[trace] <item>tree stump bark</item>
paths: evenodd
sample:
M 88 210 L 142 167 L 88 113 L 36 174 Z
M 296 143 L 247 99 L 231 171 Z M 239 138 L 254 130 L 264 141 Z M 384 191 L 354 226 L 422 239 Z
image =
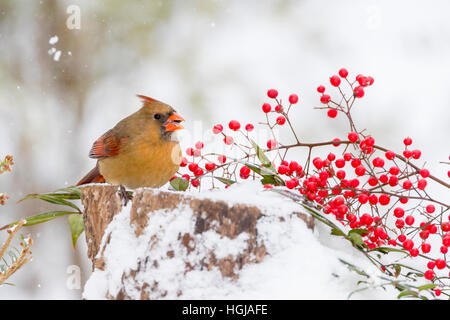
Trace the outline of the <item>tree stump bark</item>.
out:
M 105 253 L 110 245 L 111 237 L 137 238 L 140 244 L 146 242 L 146 249 L 135 256 L 137 261 L 126 270 L 124 269 L 118 286 L 107 290 L 105 297 L 111 299 L 150 299 L 161 298 L 167 295 L 167 289 L 157 287 L 160 281 L 151 276 L 152 272 L 157 273 L 159 266 L 171 259 L 183 257 L 184 265 L 179 265 L 177 271 L 186 274 L 193 270 L 219 270 L 222 276 L 236 280 L 239 276 L 239 272 L 245 265 L 261 262 L 268 253 L 265 244 L 258 236 L 258 221 L 268 213 L 258 206 L 236 203 L 232 204 L 219 200 L 213 200 L 191 194 L 150 189 L 139 189 L 135 191 L 132 202 L 125 208 L 118 194 L 118 187 L 107 185 L 91 185 L 83 188 L 81 197 L 84 208 L 85 235 L 88 247 L 88 255 L 92 262 L 93 271 L 104 271 L 113 268 L 112 262 L 105 258 Z M 178 215 L 184 215 L 190 212 L 186 223 L 192 222 L 192 227 L 178 233 L 173 241 L 169 243 L 164 256 L 160 254 L 162 241 L 168 236 L 161 236 L 160 230 L 171 228 L 170 222 L 163 225 L 160 220 L 165 217 L 176 221 Z M 125 209 L 129 213 L 129 225 L 131 231 L 118 233 L 108 228 L 114 218 Z M 238 250 L 235 248 L 228 253 L 226 246 L 220 245 L 220 254 L 206 245 L 211 237 L 221 239 L 239 242 Z M 303 220 L 309 229 L 315 228 L 312 216 L 299 212 L 292 212 L 292 217 Z M 152 223 L 161 224 L 158 230 Z M 131 252 L 136 248 L 128 248 Z M 181 297 L 182 292 L 176 294 Z

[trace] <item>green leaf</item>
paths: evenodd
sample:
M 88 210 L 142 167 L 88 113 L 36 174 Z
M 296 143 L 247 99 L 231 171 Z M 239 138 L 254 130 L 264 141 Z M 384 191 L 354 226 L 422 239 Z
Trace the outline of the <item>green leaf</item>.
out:
M 73 203 L 64 199 L 63 195 L 47 194 L 32 194 L 28 195 L 19 201 L 20 202 L 30 199 L 38 199 L 54 204 L 66 206 L 70 207 L 78 211 L 78 213 L 82 211 Z
M 418 293 L 414 291 L 406 290 L 404 291 L 402 291 L 397 297 L 398 299 L 402 299 L 400 298 L 410 296 L 414 297 L 417 297 L 418 295 Z
M 188 188 L 189 184 L 189 183 L 186 179 L 178 177 L 170 181 L 170 185 L 176 190 L 179 191 L 184 191 Z
M 369 232 L 365 229 L 353 229 L 349 231 L 349 234 L 354 233 L 358 234 L 359 235 L 367 234 Z
M 419 286 L 418 289 L 419 291 L 433 289 L 436 287 L 436 284 L 427 284 L 425 285 Z
M 77 195 L 79 200 L 81 197 L 81 188 L 73 186 L 69 187 L 56 190 L 55 192 L 64 192 L 69 195 Z
M 245 162 L 247 163 L 243 163 L 253 171 L 259 175 L 263 176 L 272 176 L 276 174 L 265 167 L 259 166 L 251 163 Z
M 70 215 L 68 218 L 68 222 L 70 227 L 72 238 L 73 247 L 75 248 L 77 240 L 84 230 L 84 226 L 83 215 L 81 214 L 77 214 L 75 215 Z
M 396 278 L 400 275 L 401 271 L 401 266 L 397 264 L 396 264 L 393 266 L 395 270 L 395 276 Z
M 359 246 L 363 245 L 364 243 L 363 239 L 362 239 L 361 235 L 356 232 L 351 232 L 356 230 L 351 230 L 348 234 L 348 238 L 354 245 Z
M 368 250 L 370 251 L 376 251 L 380 252 L 384 254 L 386 254 L 390 252 L 397 252 L 406 254 L 410 254 L 409 253 L 401 249 L 392 248 L 386 247 L 379 247 Z
M 256 144 L 256 142 L 251 139 L 250 140 L 250 141 L 252 145 L 256 152 L 256 154 L 258 158 L 264 167 L 269 168 L 272 172 L 276 174 L 276 171 L 271 162 L 268 158 L 264 153 L 260 147 Z
M 24 226 L 29 226 L 38 224 L 46 222 L 54 219 L 61 216 L 76 214 L 79 214 L 79 212 L 67 211 L 51 211 L 53 212 L 48 212 L 25 218 L 26 222 L 25 221 Z M 21 220 L 19 220 L 7 225 L 6 225 L 1 228 L 0 229 L 1 230 L 11 227 L 17 224 Z
M 226 185 L 231 185 L 237 182 L 235 182 L 235 181 L 221 177 L 213 177 Z
M 336 228 L 332 228 L 331 231 L 331 235 L 340 236 L 345 236 L 345 233 L 340 230 Z

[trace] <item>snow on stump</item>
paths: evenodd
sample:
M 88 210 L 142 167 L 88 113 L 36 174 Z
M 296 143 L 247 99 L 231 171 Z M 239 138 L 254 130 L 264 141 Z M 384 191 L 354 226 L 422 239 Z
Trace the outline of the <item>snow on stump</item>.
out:
M 137 189 L 132 200 L 125 208 L 118 194 L 118 187 L 107 185 L 91 185 L 83 188 L 82 193 L 86 239 L 88 247 L 88 255 L 92 262 L 93 272 L 85 287 L 83 297 L 87 299 L 150 299 L 191 297 L 199 282 L 206 286 L 209 280 L 212 285 L 221 281 L 236 282 L 239 278 L 241 270 L 249 265 L 260 263 L 277 248 L 266 244 L 278 239 L 270 239 L 274 226 L 282 233 L 287 231 L 292 223 L 299 221 L 309 229 L 314 229 L 313 217 L 299 211 L 300 207 L 274 194 L 264 197 L 262 190 L 256 195 L 252 195 L 253 191 L 231 187 L 227 191 L 196 193 L 186 193 L 147 189 Z

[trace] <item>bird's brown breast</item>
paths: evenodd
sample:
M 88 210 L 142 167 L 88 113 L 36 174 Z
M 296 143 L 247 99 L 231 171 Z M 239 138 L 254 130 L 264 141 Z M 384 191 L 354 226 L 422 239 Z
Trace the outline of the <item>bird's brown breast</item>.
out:
M 155 143 L 150 143 L 144 140 L 131 143 L 128 147 L 115 156 L 102 159 L 98 161 L 100 172 L 109 184 L 123 185 L 129 188 L 150 187 L 157 188 L 162 186 L 167 183 L 172 176 L 177 172 L 181 161 L 181 150 L 177 141 L 159 141 Z

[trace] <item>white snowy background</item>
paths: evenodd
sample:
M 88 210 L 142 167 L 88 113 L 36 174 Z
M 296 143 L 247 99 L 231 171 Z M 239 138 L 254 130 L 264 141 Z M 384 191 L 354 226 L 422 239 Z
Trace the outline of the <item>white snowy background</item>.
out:
M 185 146 L 202 139 L 202 132 L 218 122 L 226 123 L 232 119 L 256 122 L 261 120 L 260 105 L 266 101 L 266 89 L 275 87 L 285 99 L 295 91 L 301 98 L 292 114 L 298 135 L 306 141 L 318 141 L 339 136 L 348 129 L 343 119 L 327 119 L 322 112 L 311 109 L 319 104 L 315 88 L 320 84 L 328 84 L 327 79 L 342 67 L 348 68 L 351 76 L 361 73 L 374 76 L 375 82 L 355 109 L 354 120 L 373 134 L 379 144 L 401 149 L 403 137 L 412 136 L 415 147 L 421 149 L 431 171 L 444 178 L 448 169 L 437 162 L 447 159 L 450 153 L 450 93 L 448 89 L 450 72 L 450 24 L 448 17 L 450 6 L 448 1 L 347 1 L 318 0 L 276 1 L 181 1 L 56 1 L 2 0 L 0 4 L 0 156 L 15 155 L 14 173 L 0 176 L 0 191 L 10 193 L 11 199 L 6 206 L 0 208 L 0 224 L 49 209 L 34 201 L 17 205 L 16 201 L 28 193 L 51 191 L 74 183 L 95 164 L 87 155 L 93 141 L 122 118 L 137 110 L 139 103 L 134 94 L 144 94 L 172 104 L 187 121 L 183 142 Z M 73 251 L 66 219 L 30 228 L 35 241 L 33 248 L 34 260 L 10 279 L 16 286 L 0 286 L 0 299 L 79 299 L 90 269 L 83 236 Z M 301 259 L 293 254 L 293 262 L 308 272 L 327 273 L 334 268 L 329 256 L 320 258 L 315 251 L 314 258 L 301 264 Z M 66 8 L 71 5 L 80 6 L 81 29 L 68 30 Z M 318 287 L 298 285 L 299 298 L 318 298 L 326 285 L 318 276 Z M 325 231 L 309 238 L 317 245 L 321 243 L 322 251 L 340 255 L 324 235 Z M 79 267 L 81 272 L 81 288 L 77 289 L 67 285 L 72 271 Z M 322 297 L 344 299 L 351 288 L 341 286 Z M 374 292 L 372 298 L 380 297 Z

